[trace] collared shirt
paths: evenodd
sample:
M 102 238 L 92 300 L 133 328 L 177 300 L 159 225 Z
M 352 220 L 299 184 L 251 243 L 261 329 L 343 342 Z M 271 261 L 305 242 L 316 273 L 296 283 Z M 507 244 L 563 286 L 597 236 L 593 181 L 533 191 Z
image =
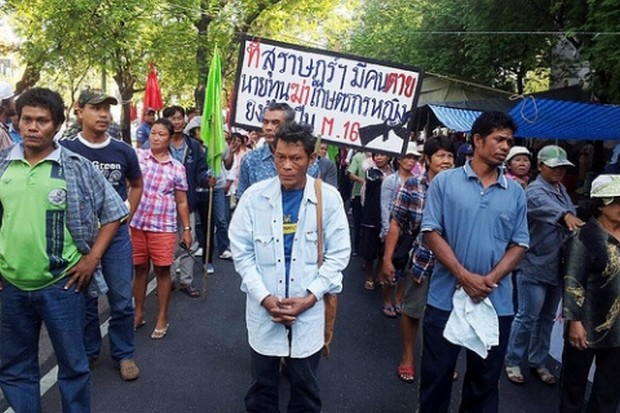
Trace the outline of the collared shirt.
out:
M 136 140 L 138 143 L 138 147 L 142 147 L 143 146 L 146 141 L 147 143 L 150 133 L 151 129 L 151 125 L 145 122 L 142 122 L 136 130 L 135 135 L 136 133 Z
M 177 232 L 177 206 L 175 196 L 175 191 L 187 191 L 188 189 L 185 167 L 170 155 L 167 160 L 160 162 L 152 153 L 151 149 L 136 149 L 143 178 L 143 191 L 141 200 L 129 226 L 145 231 L 160 232 Z
M 565 319 L 573 321 L 581 321 L 585 328 L 588 341 L 588 347 L 595 348 L 620 347 L 620 324 L 617 318 L 618 311 L 617 307 L 620 300 L 620 243 L 615 238 L 602 228 L 596 219 L 592 218 L 582 227 L 567 242 L 567 261 L 565 270 L 564 281 L 563 315 Z
M 403 187 L 403 182 L 398 171 L 397 170 L 384 178 L 381 187 L 381 198 L 380 202 L 381 206 L 381 231 L 380 236 L 383 240 L 387 234 L 389 228 L 390 214 L 392 208 L 399 191 Z
M 323 266 L 318 267 L 316 212 L 317 202 L 313 178 L 308 176 L 299 210 L 297 225 L 292 248 L 289 287 L 289 297 L 305 297 L 310 291 L 318 300 L 314 306 L 300 314 L 291 329 L 291 345 L 284 325 L 272 322 L 270 315 L 260 304 L 267 296 L 284 297 L 286 293 L 285 255 L 283 237 L 283 215 L 281 185 L 278 177 L 262 181 L 250 187 L 240 199 L 230 225 L 229 235 L 235 268 L 242 278 L 241 288 L 246 294 L 246 322 L 250 346 L 259 354 L 271 356 L 290 356 L 294 358 L 305 358 L 319 351 L 324 343 L 324 303 L 322 299 L 325 293 L 339 293 L 342 288 L 342 272 L 347 265 L 350 255 L 350 242 L 348 222 L 340 195 L 333 186 L 322 183 L 324 252 Z
M 527 226 L 527 207 L 524 192 L 516 182 L 507 179 L 498 167 L 498 180 L 485 189 L 468 162 L 462 167 L 439 173 L 432 181 L 427 193 L 426 204 L 422 220 L 422 232 L 434 231 L 442 235 L 454 252 L 459 262 L 469 271 L 476 274 L 487 275 L 505 254 L 507 249 L 512 245 L 529 246 L 529 234 Z M 452 311 L 452 299 L 456 286 L 456 279 L 441 262 L 437 261 L 429 285 L 428 304 L 441 310 Z M 499 316 L 513 315 L 512 288 L 510 277 L 504 277 L 489 296 Z
M 413 244 L 410 265 L 412 275 L 417 279 L 425 278 L 430 276 L 435 262 L 435 258 L 432 252 L 428 248 L 423 241 L 423 234 L 419 232 L 423 214 L 427 190 L 429 186 L 428 176 L 426 173 L 421 177 L 411 177 L 407 179 L 397 195 L 392 208 L 391 216 L 399 225 L 402 232 L 411 235 L 418 234 Z
M 93 167 L 90 161 L 60 146 L 58 161 L 61 164 L 67 185 L 67 226 L 78 248 L 83 255 L 88 254 L 97 237 L 100 225 L 104 225 L 121 219 L 128 214 L 128 210 L 124 203 L 111 185 L 107 182 L 99 171 Z M 0 152 L 0 177 L 5 171 L 11 161 L 24 158 L 23 144 L 17 144 L 11 148 Z M 106 293 L 108 289 L 99 265 L 88 288 L 90 296 Z
M 245 154 L 241 162 L 239 178 L 237 189 L 237 197 L 241 197 L 242 195 L 252 184 L 277 176 L 277 172 L 272 151 L 269 144 L 264 144 L 258 148 Z M 318 176 L 319 171 L 318 160 L 316 160 L 309 168 L 307 174 L 315 178 Z
M 519 266 L 520 272 L 529 278 L 549 285 L 558 285 L 561 280 L 561 257 L 562 247 L 571 233 L 563 224 L 563 218 L 566 213 L 576 214 L 576 209 L 564 186 L 560 184 L 555 186 L 546 181 L 543 176 L 539 175 L 525 190 L 527 202 L 527 212 L 530 237 L 530 246 Z
M 0 149 L 4 149 L 9 147 L 13 145 L 14 143 L 10 136 L 8 127 L 2 122 L 0 120 Z

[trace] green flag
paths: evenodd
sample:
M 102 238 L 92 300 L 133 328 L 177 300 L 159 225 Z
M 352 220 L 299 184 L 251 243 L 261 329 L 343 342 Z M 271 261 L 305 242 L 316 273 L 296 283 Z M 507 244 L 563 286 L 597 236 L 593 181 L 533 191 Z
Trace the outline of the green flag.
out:
M 209 70 L 203 106 L 203 112 L 201 122 L 201 138 L 207 148 L 207 163 L 217 177 L 221 172 L 222 158 L 225 146 L 225 142 L 223 126 L 222 103 L 221 59 L 218 48 L 216 45 Z

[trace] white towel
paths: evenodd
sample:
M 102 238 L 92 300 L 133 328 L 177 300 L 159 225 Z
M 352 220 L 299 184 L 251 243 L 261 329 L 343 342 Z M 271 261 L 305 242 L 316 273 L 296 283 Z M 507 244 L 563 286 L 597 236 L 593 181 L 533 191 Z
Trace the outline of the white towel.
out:
M 490 348 L 499 344 L 499 324 L 497 314 L 491 302 L 488 298 L 477 304 L 470 298 L 462 288 L 458 288 L 453 295 L 453 309 L 446 324 L 443 334 L 446 339 L 455 344 L 460 345 L 477 353 L 481 358 L 485 359 Z

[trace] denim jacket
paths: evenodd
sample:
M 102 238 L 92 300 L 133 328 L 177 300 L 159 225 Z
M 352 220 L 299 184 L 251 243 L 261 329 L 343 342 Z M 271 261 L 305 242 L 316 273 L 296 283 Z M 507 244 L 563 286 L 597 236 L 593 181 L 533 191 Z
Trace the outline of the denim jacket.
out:
M 339 293 L 342 288 L 342 272 L 347 265 L 350 255 L 350 244 L 348 223 L 341 198 L 335 187 L 322 183 L 323 210 L 324 261 L 322 267 L 318 267 L 316 207 L 317 199 L 314 187 L 314 179 L 307 175 L 307 180 L 299 211 L 297 227 L 291 253 L 290 276 L 286 278 L 283 233 L 283 213 L 280 181 L 277 177 L 258 182 L 245 191 L 238 204 L 230 226 L 229 234 L 235 268 L 242 278 L 241 288 L 246 294 L 246 321 L 250 346 L 257 352 L 264 355 L 303 358 L 311 356 L 323 347 L 325 314 L 323 297 L 325 293 Z M 315 305 L 299 315 L 296 322 L 290 329 L 290 338 L 284 325 L 272 322 L 270 314 L 260 304 L 269 295 L 276 297 L 285 297 L 287 283 L 289 287 L 289 297 L 305 297 L 310 292 L 318 299 Z
M 128 210 L 120 197 L 111 185 L 93 165 L 91 161 L 63 147 L 55 146 L 59 153 L 59 162 L 63 166 L 67 189 L 67 226 L 74 240 L 79 251 L 84 255 L 88 254 L 97 237 L 100 225 L 104 225 L 121 219 L 128 214 Z M 0 177 L 4 174 L 11 161 L 15 159 L 24 159 L 23 144 L 18 144 L 0 151 Z M 89 295 L 94 296 L 105 294 L 109 290 L 99 266 L 98 265 L 88 289 Z M 0 213 L 0 226 L 2 218 Z

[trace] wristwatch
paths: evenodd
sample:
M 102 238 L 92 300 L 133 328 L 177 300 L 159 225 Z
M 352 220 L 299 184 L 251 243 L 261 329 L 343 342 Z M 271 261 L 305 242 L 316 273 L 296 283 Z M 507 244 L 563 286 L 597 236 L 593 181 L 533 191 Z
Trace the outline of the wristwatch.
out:
M 191 227 L 189 226 L 185 226 L 184 228 L 183 226 L 183 231 L 191 231 Z

